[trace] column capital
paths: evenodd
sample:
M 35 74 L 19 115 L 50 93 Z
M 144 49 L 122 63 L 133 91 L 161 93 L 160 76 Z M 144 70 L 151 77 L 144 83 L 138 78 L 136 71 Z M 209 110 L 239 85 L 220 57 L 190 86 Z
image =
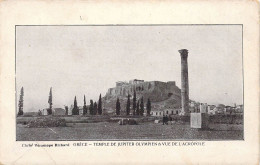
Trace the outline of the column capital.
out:
M 180 50 L 179 51 L 179 52 L 181 56 L 182 57 L 187 58 L 188 56 L 188 50 L 186 49 L 182 49 Z

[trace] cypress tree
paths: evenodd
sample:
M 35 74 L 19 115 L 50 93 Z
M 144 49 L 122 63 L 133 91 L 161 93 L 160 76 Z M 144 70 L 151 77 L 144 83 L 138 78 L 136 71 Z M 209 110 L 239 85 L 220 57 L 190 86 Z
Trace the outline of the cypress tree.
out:
M 66 110 L 65 115 L 68 115 L 68 106 L 65 106 L 65 112 Z
M 136 107 L 136 90 L 134 89 L 133 103 L 133 115 L 135 115 Z
M 23 115 L 23 102 L 24 90 L 22 86 L 20 93 L 19 104 L 18 105 L 19 111 L 18 112 L 18 116 Z
M 119 98 L 117 98 L 116 107 L 116 115 L 120 115 L 120 108 L 121 110 Z
M 150 116 L 151 108 L 151 103 L 149 97 L 148 99 L 146 107 L 147 111 L 147 116 Z
M 139 100 L 138 100 L 136 108 L 136 115 L 140 115 L 139 104 Z
M 126 108 L 126 115 L 129 115 L 130 111 L 130 95 L 128 93 L 128 96 Z
M 48 102 L 49 104 L 49 109 L 47 111 L 49 116 L 50 115 L 52 114 L 52 104 L 53 106 L 52 99 L 52 86 L 50 89 Z
M 72 111 L 72 115 L 79 115 L 79 109 L 77 105 L 77 102 L 76 97 L 75 95 L 74 102 L 74 106 Z
M 90 100 L 90 108 L 89 106 L 90 115 L 94 115 L 94 114 L 93 110 L 94 112 L 93 100 Z
M 98 114 L 101 115 L 102 113 L 102 102 L 101 95 L 100 93 L 98 104 Z
M 141 98 L 140 109 L 140 115 L 143 116 L 144 110 L 144 108 L 143 97 Z
M 97 115 L 97 104 L 98 103 L 94 102 L 93 111 L 94 113 L 92 114 Z
M 87 110 L 86 101 L 85 94 L 84 97 L 84 102 L 83 111 L 83 115 L 86 115 L 87 114 Z

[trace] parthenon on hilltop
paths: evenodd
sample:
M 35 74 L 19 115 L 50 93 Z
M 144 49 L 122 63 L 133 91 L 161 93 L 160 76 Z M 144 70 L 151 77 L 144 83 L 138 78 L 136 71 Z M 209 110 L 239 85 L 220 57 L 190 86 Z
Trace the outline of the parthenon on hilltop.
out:
M 154 102 L 162 101 L 174 95 L 175 96 L 180 100 L 181 96 L 181 92 L 180 88 L 176 86 L 175 81 L 161 82 L 163 81 L 147 81 L 135 79 L 134 79 L 127 82 L 128 81 L 120 81 L 116 82 L 116 87 L 110 88 L 108 90 L 106 94 L 106 97 L 114 97 L 127 96 L 128 94 L 133 95 L 134 91 L 134 90 L 138 93 L 142 93 L 145 99 L 149 98 Z

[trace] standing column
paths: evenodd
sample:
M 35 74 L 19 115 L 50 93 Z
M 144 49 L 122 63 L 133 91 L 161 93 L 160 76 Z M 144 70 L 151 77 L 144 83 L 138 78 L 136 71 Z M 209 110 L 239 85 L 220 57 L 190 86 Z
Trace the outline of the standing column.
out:
M 179 51 L 181 58 L 181 94 L 182 108 L 181 115 L 188 115 L 189 113 L 189 90 L 188 73 L 188 64 L 187 60 L 188 56 L 188 51 L 189 50 L 185 49 L 184 49 L 179 50 Z

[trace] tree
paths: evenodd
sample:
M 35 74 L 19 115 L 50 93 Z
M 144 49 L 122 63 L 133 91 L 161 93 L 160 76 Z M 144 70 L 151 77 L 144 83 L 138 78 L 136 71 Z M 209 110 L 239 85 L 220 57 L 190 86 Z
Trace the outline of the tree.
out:
M 94 115 L 94 114 L 93 110 L 94 112 L 93 100 L 90 100 L 90 108 L 89 106 L 90 115 Z
M 97 116 L 97 104 L 98 103 L 94 102 L 93 111 L 95 116 L 96 114 Z
M 49 116 L 50 115 L 52 114 L 52 104 L 53 106 L 52 97 L 52 86 L 50 89 L 48 102 L 49 104 L 49 109 L 47 111 Z
M 149 90 L 151 87 L 151 83 L 149 83 L 148 88 Z
M 74 106 L 72 110 L 72 115 L 79 115 L 79 109 L 77 105 L 77 102 L 76 97 L 75 95 L 74 102 Z
M 86 101 L 85 94 L 84 97 L 84 102 L 83 111 L 83 115 L 86 115 L 87 114 L 87 110 Z
M 101 115 L 102 113 L 102 102 L 101 95 L 100 93 L 98 104 L 98 114 Z
M 147 111 L 147 115 L 149 116 L 151 111 L 151 102 L 149 98 L 148 99 L 146 107 Z
M 65 106 L 65 115 L 68 115 L 68 106 Z
M 141 98 L 140 109 L 140 115 L 143 116 L 144 110 L 144 108 L 143 97 Z
M 119 98 L 117 98 L 116 107 L 116 115 L 120 115 L 120 108 L 121 110 Z
M 133 103 L 133 115 L 135 115 L 136 107 L 136 90 L 134 90 Z
M 128 93 L 128 96 L 126 108 L 126 115 L 129 115 L 130 111 L 130 95 Z
M 42 112 L 39 108 L 38 112 L 38 116 L 42 116 Z
M 23 86 L 20 91 L 20 95 L 18 107 L 19 108 L 18 112 L 18 116 L 23 115 L 23 101 L 24 91 Z
M 139 101 L 138 99 L 136 110 L 136 115 L 140 115 L 139 105 Z

